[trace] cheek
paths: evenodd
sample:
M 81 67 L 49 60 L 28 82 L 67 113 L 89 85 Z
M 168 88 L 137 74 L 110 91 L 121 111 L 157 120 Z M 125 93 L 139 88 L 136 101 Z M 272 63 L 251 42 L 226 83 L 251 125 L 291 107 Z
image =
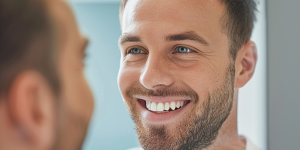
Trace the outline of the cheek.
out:
M 126 93 L 128 90 L 130 88 L 134 86 L 139 84 L 140 70 L 139 68 L 134 68 L 126 66 L 124 64 L 122 65 L 121 65 L 118 76 L 118 83 L 121 93 L 124 96 L 122 97 L 126 97 Z
M 66 61 L 65 64 L 60 66 L 61 87 L 62 101 L 66 104 L 68 108 L 71 113 L 74 113 L 83 117 L 84 119 L 89 120 L 89 119 L 92 114 L 94 106 L 94 103 L 92 93 L 84 75 L 83 68 L 78 68 L 75 64 L 77 63 L 72 64 L 68 64 Z
M 62 81 L 64 86 L 63 87 L 63 101 L 67 104 L 71 111 L 77 114 L 79 114 L 86 118 L 90 118 L 91 115 L 93 110 L 94 104 L 93 97 L 90 88 L 87 83 L 84 76 L 83 75 L 79 75 L 75 76 L 70 73 L 69 76 Z
M 203 64 L 201 62 L 187 68 L 180 68 L 175 74 L 177 78 L 178 81 L 185 86 L 187 86 L 198 94 L 200 103 L 201 103 L 206 99 L 207 99 L 209 93 L 211 93 L 217 88 L 222 85 L 224 76 L 224 73 L 222 68 L 217 68 L 213 69 L 209 68 Z
M 59 71 L 62 89 L 61 93 L 62 95 L 62 100 L 72 112 L 77 114 L 86 118 L 90 118 L 91 115 L 93 110 L 94 104 L 92 93 L 84 75 L 84 68 L 81 56 L 80 54 L 75 52 L 78 48 L 72 47 L 71 48 L 70 44 L 64 48 L 60 54 L 59 67 Z

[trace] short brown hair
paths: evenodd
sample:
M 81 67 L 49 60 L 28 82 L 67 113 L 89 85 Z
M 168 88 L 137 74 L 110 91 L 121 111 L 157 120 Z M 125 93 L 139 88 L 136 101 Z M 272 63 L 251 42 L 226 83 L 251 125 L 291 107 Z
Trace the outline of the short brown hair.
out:
M 26 70 L 34 70 L 40 72 L 46 79 L 56 93 L 58 89 L 58 78 L 56 70 L 55 59 L 54 55 L 56 55 L 53 50 L 54 44 L 54 37 L 52 25 L 46 8 L 46 4 L 41 0 L 1 0 L 0 3 L 0 70 L 0 94 L 7 92 L 12 82 L 17 75 Z
M 223 29 L 223 30 L 227 35 L 231 43 L 230 44 L 230 51 L 231 57 L 235 60 L 237 52 L 244 44 L 250 40 L 255 21 L 256 21 L 256 17 L 257 5 L 255 1 L 253 0 L 221 0 L 222 3 L 224 3 L 227 9 L 227 13 L 225 14 L 224 15 L 222 23 Z
M 255 20 L 256 22 L 256 17 L 257 5 L 255 1 L 253 0 L 222 0 L 220 1 L 226 5 L 227 11 L 221 21 L 224 33 L 227 35 L 231 43 L 230 44 L 230 51 L 231 57 L 235 60 L 238 51 L 246 42 L 250 40 Z M 119 12 L 120 22 L 122 21 L 122 17 L 126 4 L 128 0 L 122 0 L 119 8 Z

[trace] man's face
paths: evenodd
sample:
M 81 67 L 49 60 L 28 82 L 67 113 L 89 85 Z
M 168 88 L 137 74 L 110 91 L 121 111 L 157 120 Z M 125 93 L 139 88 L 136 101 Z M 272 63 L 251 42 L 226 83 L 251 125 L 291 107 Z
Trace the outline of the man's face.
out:
M 60 98 L 58 102 L 59 111 L 58 114 L 58 132 L 55 147 L 52 149 L 61 149 L 65 150 L 70 149 L 81 149 L 86 133 L 92 113 L 94 104 L 92 94 L 84 76 L 84 64 L 83 62 L 85 54 L 85 50 L 87 45 L 87 39 L 82 36 L 78 28 L 72 11 L 66 2 L 62 0 L 51 0 L 49 3 L 50 11 L 56 24 L 59 38 L 59 48 L 58 55 L 59 53 L 58 66 L 61 85 L 61 91 Z
M 229 49 L 230 46 L 228 38 L 223 31 L 222 24 L 222 20 L 225 13 L 225 6 L 220 1 L 194 0 L 187 1 L 181 0 L 164 1 L 156 0 L 129 0 L 125 8 L 122 19 L 122 36 L 120 37 L 121 57 L 121 64 L 118 79 L 118 84 L 126 106 L 136 126 L 139 139 L 143 149 L 193 149 L 197 148 L 201 149 L 209 146 L 216 137 L 220 128 L 228 116 L 231 110 L 234 90 L 234 62 L 230 56 Z

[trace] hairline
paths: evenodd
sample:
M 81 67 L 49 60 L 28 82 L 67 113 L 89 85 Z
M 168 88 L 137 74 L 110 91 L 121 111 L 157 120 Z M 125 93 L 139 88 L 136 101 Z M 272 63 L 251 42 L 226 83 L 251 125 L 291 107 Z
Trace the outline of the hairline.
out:
M 231 54 L 228 56 L 232 58 L 232 60 L 235 60 L 236 56 L 236 52 L 238 51 L 240 47 L 238 49 L 235 45 L 234 40 L 232 35 L 230 35 L 230 30 L 228 26 L 227 26 L 231 19 L 230 16 L 229 8 L 228 7 L 223 0 L 219 0 L 225 7 L 225 9 L 222 16 L 221 17 L 219 21 L 221 26 L 221 32 L 226 35 L 229 41 L 229 53 Z M 122 0 L 119 9 L 119 21 L 120 19 L 121 31 L 122 29 L 122 23 L 123 15 L 126 5 L 128 1 L 129 0 Z M 251 39 L 247 39 L 248 41 Z

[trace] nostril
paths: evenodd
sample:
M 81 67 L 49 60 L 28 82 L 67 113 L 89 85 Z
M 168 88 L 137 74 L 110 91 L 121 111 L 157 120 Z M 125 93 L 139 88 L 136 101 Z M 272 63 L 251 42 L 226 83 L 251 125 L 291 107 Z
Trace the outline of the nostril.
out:
M 139 81 L 145 88 L 150 89 L 155 89 L 160 88 L 167 87 L 173 84 L 175 80 L 173 74 L 169 73 L 171 72 L 167 70 L 169 69 L 164 67 L 166 66 L 164 65 L 163 65 L 158 62 L 160 60 L 155 60 L 155 63 L 153 60 L 151 64 L 150 65 L 150 61 L 141 72 L 139 79 Z

